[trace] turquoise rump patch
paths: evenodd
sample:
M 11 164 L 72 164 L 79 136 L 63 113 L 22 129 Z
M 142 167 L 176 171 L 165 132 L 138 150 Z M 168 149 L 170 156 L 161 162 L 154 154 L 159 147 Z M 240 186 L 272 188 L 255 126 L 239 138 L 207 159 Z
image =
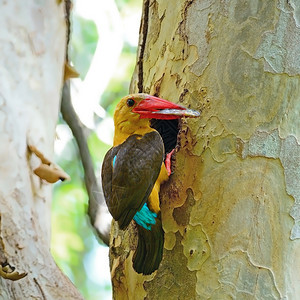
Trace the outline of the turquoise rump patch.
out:
M 150 210 L 147 205 L 147 203 L 145 203 L 141 209 L 140 211 L 136 212 L 136 213 L 133 219 L 135 220 L 137 224 L 148 230 L 151 230 L 151 225 L 154 225 L 156 222 L 155 218 L 157 217 L 157 214 L 151 211 Z

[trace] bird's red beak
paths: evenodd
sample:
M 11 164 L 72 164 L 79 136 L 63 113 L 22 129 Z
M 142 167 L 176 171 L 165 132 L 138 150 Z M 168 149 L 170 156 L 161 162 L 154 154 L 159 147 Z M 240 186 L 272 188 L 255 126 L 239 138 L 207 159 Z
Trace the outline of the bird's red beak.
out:
M 184 117 L 197 117 L 201 115 L 197 110 L 188 109 L 182 106 L 178 105 L 166 100 L 153 96 L 149 95 L 138 104 L 132 111 L 132 112 L 140 114 L 140 118 L 159 119 L 169 120 L 172 119 L 178 119 Z

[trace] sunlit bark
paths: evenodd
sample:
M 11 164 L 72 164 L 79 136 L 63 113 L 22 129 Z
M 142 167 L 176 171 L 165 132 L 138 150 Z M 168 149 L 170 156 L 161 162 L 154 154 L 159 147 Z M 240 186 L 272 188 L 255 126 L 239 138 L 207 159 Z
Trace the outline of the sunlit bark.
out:
M 33 171 L 41 162 L 39 158 L 28 149 L 29 145 L 38 150 L 48 159 L 52 160 L 55 130 L 59 109 L 60 90 L 62 85 L 62 80 L 66 40 L 66 30 L 63 1 L 60 5 L 54 0 L 43 1 L 0 1 L 0 54 L 0 76 L 1 80 L 0 99 L 0 247 L 0 262 L 2 271 L 0 279 L 0 299 L 82 299 L 73 285 L 61 272 L 56 265 L 50 253 L 50 209 L 52 193 L 52 186 L 39 178 Z M 3 278 L 8 263 L 20 274 L 27 273 L 27 277 L 14 281 Z
M 163 188 L 161 193 L 163 226 L 165 233 L 164 257 L 159 270 L 151 276 L 138 275 L 133 271 L 131 260 L 134 247 L 128 245 L 128 237 L 133 238 L 134 230 L 124 233 L 113 228 L 111 258 L 114 299 L 177 299 L 297 299 L 300 294 L 300 207 L 300 120 L 299 116 L 300 100 L 300 20 L 296 1 L 226 1 L 194 0 L 187 1 L 145 0 L 137 65 L 130 92 L 144 91 L 203 111 L 201 119 L 182 121 L 177 152 L 175 156 L 175 171 L 170 180 Z

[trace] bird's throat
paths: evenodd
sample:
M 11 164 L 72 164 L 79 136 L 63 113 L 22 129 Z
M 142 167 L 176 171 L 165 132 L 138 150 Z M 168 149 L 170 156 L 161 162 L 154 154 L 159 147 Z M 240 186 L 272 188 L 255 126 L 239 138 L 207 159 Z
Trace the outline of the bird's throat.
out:
M 154 129 L 150 127 L 150 123 L 149 120 L 143 119 L 144 120 L 140 120 L 140 122 L 135 122 L 133 123 L 128 120 L 127 120 L 116 125 L 115 126 L 115 132 L 114 136 L 113 145 L 115 147 L 125 142 L 128 137 L 133 135 L 135 134 L 143 136 L 148 133 L 154 131 Z

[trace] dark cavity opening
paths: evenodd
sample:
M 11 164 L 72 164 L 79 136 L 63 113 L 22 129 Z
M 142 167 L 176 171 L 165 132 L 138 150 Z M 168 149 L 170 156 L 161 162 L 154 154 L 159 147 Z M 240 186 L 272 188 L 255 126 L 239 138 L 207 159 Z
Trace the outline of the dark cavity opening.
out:
M 164 145 L 166 154 L 170 152 L 176 147 L 177 141 L 177 136 L 179 132 L 179 119 L 169 120 L 151 119 L 151 127 L 158 131 L 160 134 L 163 140 Z

